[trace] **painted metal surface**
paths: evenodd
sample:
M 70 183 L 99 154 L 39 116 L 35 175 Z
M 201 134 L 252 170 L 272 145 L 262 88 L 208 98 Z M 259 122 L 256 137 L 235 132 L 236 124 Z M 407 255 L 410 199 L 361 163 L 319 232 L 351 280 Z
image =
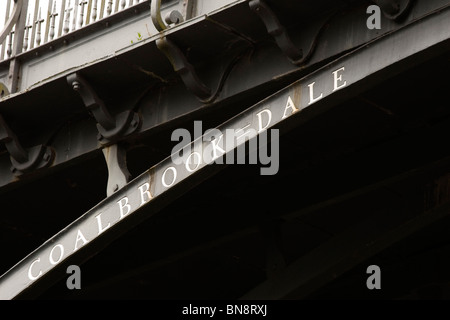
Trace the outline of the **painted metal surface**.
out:
M 285 131 L 291 126 L 297 126 L 328 110 L 340 102 L 350 98 L 370 87 L 417 64 L 430 59 L 448 49 L 450 42 L 450 30 L 447 25 L 450 18 L 450 9 L 447 7 L 386 36 L 370 42 L 365 46 L 348 53 L 313 72 L 291 85 L 251 107 L 218 127 L 222 133 L 228 129 L 241 130 L 251 127 L 261 134 L 275 127 Z M 54 271 L 71 259 L 83 260 L 83 256 L 101 249 L 102 244 L 118 236 L 126 229 L 155 214 L 157 210 L 194 185 L 215 171 L 220 170 L 220 166 L 207 163 L 201 163 L 193 169 L 183 163 L 175 164 L 172 157 L 168 157 L 142 174 L 116 193 L 82 216 L 30 254 L 0 278 L 0 297 L 6 299 L 14 298 L 23 291 L 33 290 L 49 284 L 45 279 L 56 274 Z M 211 141 L 202 137 L 201 147 L 206 148 Z M 223 156 L 235 150 L 224 148 Z M 433 37 L 429 36 L 429 30 L 440 30 L 433 33 Z M 388 47 L 390 54 L 385 54 Z M 195 140 L 192 145 L 195 151 Z
M 147 10 L 137 14 L 132 10 L 123 10 L 120 15 L 115 15 L 117 27 L 109 30 L 107 35 L 88 27 L 72 34 L 78 40 L 61 47 L 55 46 L 54 52 L 43 52 L 37 57 L 24 52 L 21 56 L 21 85 L 28 86 L 36 82 L 31 88 L 4 98 L 0 103 L 0 113 L 9 121 L 15 124 L 14 132 L 18 134 L 25 145 L 46 144 L 51 135 L 51 147 L 56 151 L 52 168 L 97 151 L 105 146 L 98 141 L 98 132 L 95 119 L 90 119 L 82 101 L 67 83 L 66 77 L 78 70 L 86 74 L 95 85 L 101 98 L 107 98 L 110 92 L 128 92 L 119 95 L 112 101 L 111 112 L 121 113 L 124 105 L 132 106 L 142 117 L 142 126 L 135 134 L 141 135 L 190 113 L 206 110 L 205 106 L 220 107 L 241 94 L 254 95 L 264 85 L 274 92 L 294 79 L 310 72 L 332 57 L 338 56 L 371 40 L 407 26 L 414 21 L 434 12 L 438 12 L 448 6 L 448 1 L 434 0 L 426 2 L 416 2 L 409 10 L 410 14 L 400 22 L 384 19 L 382 30 L 367 30 L 366 25 L 366 5 L 332 7 L 335 11 L 318 16 L 315 20 L 299 24 L 293 21 L 282 20 L 291 38 L 298 48 L 307 48 L 308 58 L 300 67 L 291 64 L 278 47 L 272 45 L 265 26 L 251 10 L 247 1 L 236 1 L 209 15 L 195 18 L 117 51 L 107 47 L 119 43 L 117 35 L 127 33 L 135 21 L 151 21 Z M 185 85 L 178 82 L 172 65 L 156 45 L 162 35 L 176 44 L 189 61 L 204 84 L 213 90 L 213 95 L 206 100 L 200 100 L 185 90 Z M 11 164 L 8 153 L 0 155 L 0 187 L 27 182 L 28 176 L 23 176 L 19 182 L 10 170 Z M 284 19 L 289 10 L 282 10 L 270 1 L 266 2 L 273 7 L 280 19 Z M 100 59 L 98 47 L 113 53 Z M 100 45 L 92 46 L 92 39 L 98 39 Z M 143 8 L 147 4 L 140 3 L 133 8 Z M 82 119 L 78 121 L 70 120 L 73 115 Z M 34 128 L 33 134 L 28 132 L 30 127 Z M 304 5 L 295 3 L 299 9 Z

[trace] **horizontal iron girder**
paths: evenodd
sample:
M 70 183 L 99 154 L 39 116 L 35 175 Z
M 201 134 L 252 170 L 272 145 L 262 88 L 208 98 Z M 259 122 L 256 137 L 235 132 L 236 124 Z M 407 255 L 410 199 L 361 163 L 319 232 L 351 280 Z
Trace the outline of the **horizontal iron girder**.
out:
M 382 82 L 387 78 L 429 59 L 442 52 L 442 48 L 448 48 L 450 41 L 450 30 L 446 27 L 450 18 L 450 8 L 446 8 L 384 37 L 380 38 L 333 61 L 275 94 L 249 108 L 218 127 L 223 133 L 227 129 L 236 129 L 245 127 L 250 119 L 250 125 L 257 127 L 261 125 L 259 114 L 270 112 L 272 117 L 264 129 L 277 128 L 285 130 L 293 126 L 298 126 L 336 106 L 340 102 L 351 98 L 365 90 Z M 75 260 L 79 263 L 100 250 L 108 243 L 143 220 L 150 217 L 163 207 L 223 167 L 202 163 L 191 171 L 184 168 L 184 164 L 174 164 L 172 158 L 168 157 L 142 174 L 116 193 L 100 203 L 42 245 L 12 268 L 0 278 L 0 298 L 11 299 L 23 293 L 32 294 L 33 290 L 39 291 L 51 283 L 50 279 L 61 277 L 62 266 Z M 427 30 L 442 30 L 430 37 Z M 316 84 L 315 93 L 311 91 L 311 84 Z M 231 152 L 235 148 L 226 148 L 225 152 Z M 390 54 L 383 54 L 388 46 Z M 164 177 L 169 171 L 169 181 Z
M 347 7 L 329 7 L 335 11 L 325 13 L 315 20 L 299 24 L 289 23 L 288 31 L 297 46 L 309 48 L 314 39 L 318 38 L 316 48 L 307 63 L 301 67 L 293 66 L 276 45 L 265 40 L 270 40 L 264 25 L 251 11 L 247 3 L 241 2 L 204 17 L 200 17 L 175 27 L 164 34 L 176 42 L 182 50 L 190 52 L 190 59 L 203 80 L 215 89 L 219 87 L 220 78 L 229 67 L 230 71 L 215 101 L 207 104 L 207 108 L 181 84 L 166 57 L 155 47 L 156 36 L 101 61 L 95 61 L 79 69 L 95 83 L 101 96 L 108 99 L 114 112 L 119 113 L 131 106 L 142 115 L 143 122 L 139 131 L 127 140 L 150 135 L 161 127 L 174 128 L 181 117 L 197 115 L 200 119 L 203 113 L 222 108 L 227 108 L 243 96 L 252 97 L 255 102 L 269 93 L 274 92 L 303 75 L 315 69 L 329 59 L 408 24 L 443 6 L 448 1 L 435 0 L 426 2 L 419 2 L 411 8 L 411 14 L 400 23 L 383 19 L 381 30 L 367 30 L 366 25 L 366 4 Z M 77 160 L 97 153 L 103 146 L 97 139 L 96 123 L 87 114 L 80 98 L 68 86 L 63 73 L 44 81 L 35 87 L 2 100 L 0 104 L 0 112 L 12 120 L 13 128 L 25 146 L 37 145 L 51 140 L 50 146 L 55 150 L 55 158 L 52 167 L 17 179 L 10 171 L 9 155 L 0 151 L 0 190 L 38 178 L 40 174 L 49 174 L 51 170 L 69 165 Z M 317 31 L 322 28 L 324 21 L 334 15 L 318 37 Z M 23 55 L 23 64 L 27 63 L 28 55 Z M 237 15 L 246 19 L 234 19 Z M 37 62 L 30 59 L 30 64 Z M 223 47 L 232 44 L 231 48 Z M 276 12 L 280 12 L 279 4 Z M 111 92 L 119 94 L 111 96 Z

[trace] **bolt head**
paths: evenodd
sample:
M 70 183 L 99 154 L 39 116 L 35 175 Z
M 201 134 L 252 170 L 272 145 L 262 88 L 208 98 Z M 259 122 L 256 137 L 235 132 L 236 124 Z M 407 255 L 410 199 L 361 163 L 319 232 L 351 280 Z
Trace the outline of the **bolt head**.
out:
M 51 159 L 51 155 L 50 152 L 46 152 L 43 157 L 43 160 L 47 162 Z
M 73 90 L 78 91 L 80 88 L 80 83 L 78 81 L 74 81 L 72 84 Z

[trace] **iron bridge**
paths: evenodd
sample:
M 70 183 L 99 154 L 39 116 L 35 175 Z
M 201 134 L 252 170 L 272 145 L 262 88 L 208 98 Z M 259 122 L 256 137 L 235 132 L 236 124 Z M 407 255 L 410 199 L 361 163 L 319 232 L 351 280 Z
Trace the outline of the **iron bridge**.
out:
M 377 298 L 400 299 L 450 298 L 450 230 L 450 104 L 448 98 L 450 66 L 450 0 L 130 0 L 13 0 L 0 3 L 0 232 L 2 236 L 0 267 L 0 299 L 282 299 Z M 211 146 L 216 162 L 176 162 L 178 140 L 172 138 L 177 129 L 183 129 L 198 140 L 183 143 L 189 159 L 201 157 L 201 150 Z M 235 150 L 246 150 L 246 160 L 255 152 L 271 157 L 272 163 L 233 164 Z M 382 290 L 367 289 L 367 266 L 378 265 L 382 273 Z M 81 266 L 82 290 L 69 290 L 66 285 L 68 266 Z M 226 130 L 250 134 L 231 146 L 225 143 Z

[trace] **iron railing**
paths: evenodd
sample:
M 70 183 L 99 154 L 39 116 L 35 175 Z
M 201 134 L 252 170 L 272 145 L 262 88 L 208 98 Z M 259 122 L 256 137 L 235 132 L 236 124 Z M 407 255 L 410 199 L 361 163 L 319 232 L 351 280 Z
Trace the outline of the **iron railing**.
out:
M 149 0 L 0 0 L 0 61 L 8 59 L 19 53 L 27 51 L 95 22 L 137 4 Z

